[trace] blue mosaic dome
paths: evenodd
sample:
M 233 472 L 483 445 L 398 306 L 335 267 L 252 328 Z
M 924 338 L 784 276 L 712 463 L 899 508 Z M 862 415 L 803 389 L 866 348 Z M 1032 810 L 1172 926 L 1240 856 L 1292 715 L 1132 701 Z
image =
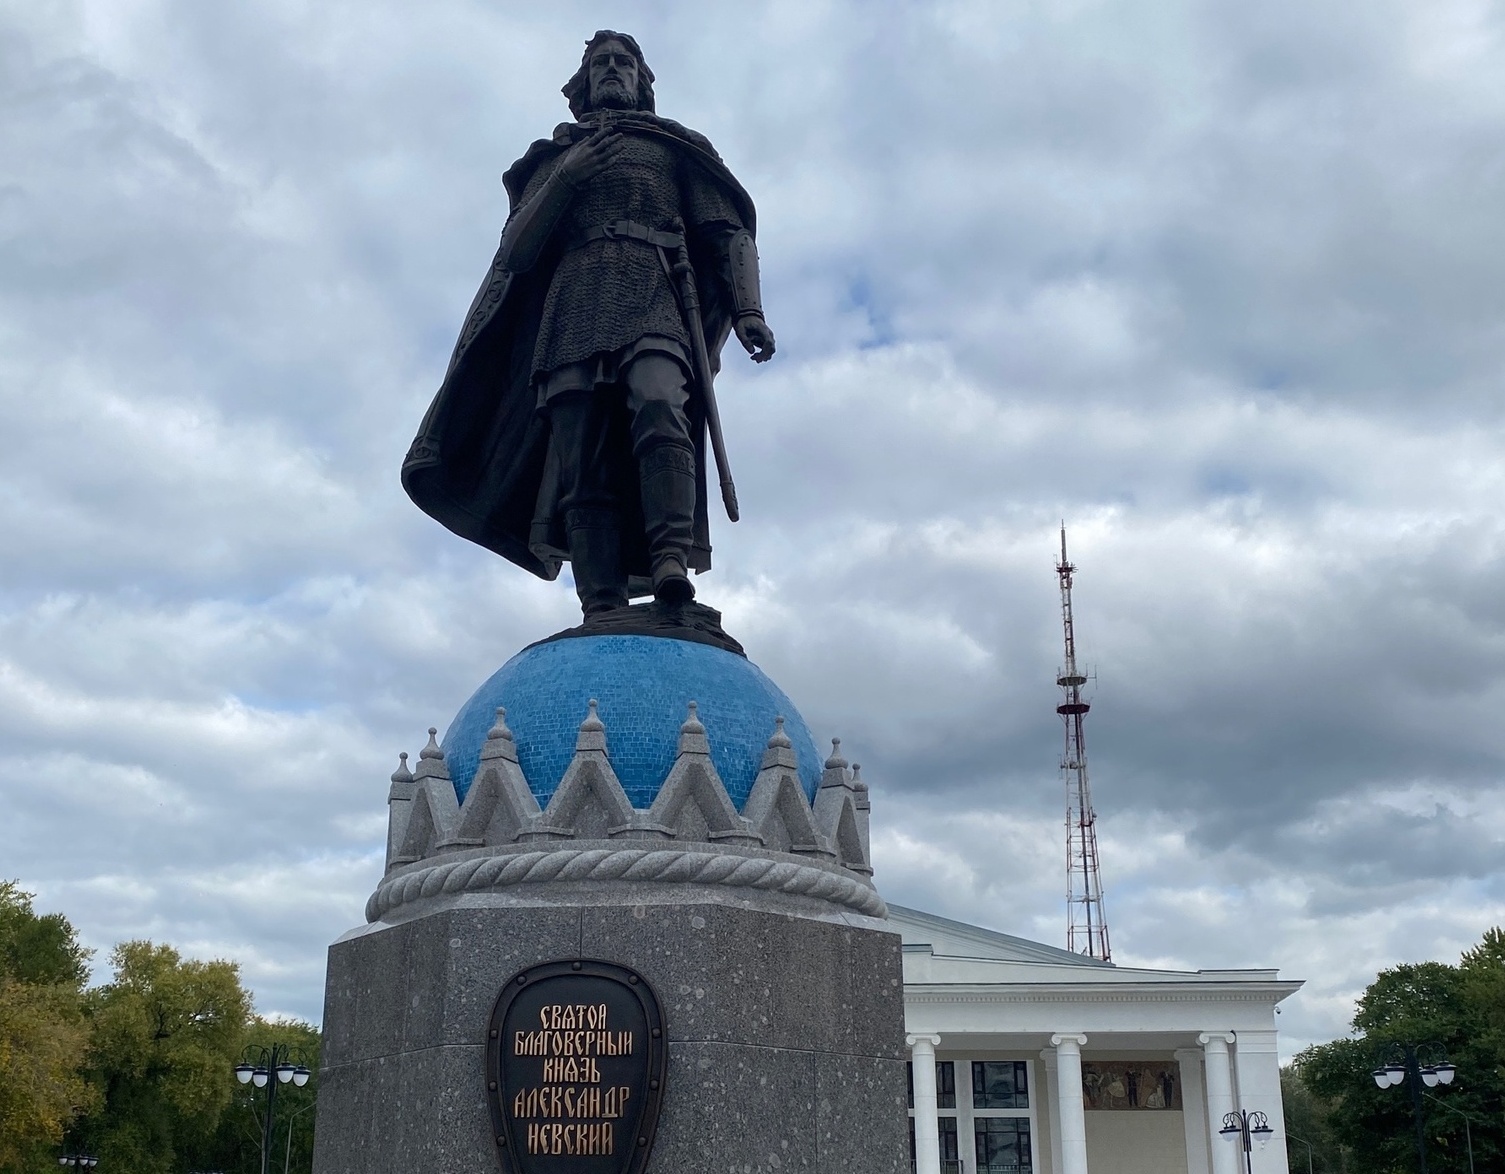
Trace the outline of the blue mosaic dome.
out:
M 480 751 L 500 705 L 505 708 L 523 772 L 541 805 L 547 805 L 574 753 L 577 733 L 593 697 L 605 727 L 608 758 L 635 809 L 649 808 L 676 757 L 679 730 L 692 700 L 707 731 L 714 765 L 739 811 L 745 805 L 777 716 L 785 717 L 785 730 L 798 757 L 800 777 L 812 801 L 823 765 L 806 723 L 784 693 L 749 660 L 716 647 L 669 638 L 629 635 L 569 638 L 536 645 L 514 656 L 472 695 L 449 726 L 441 745 L 459 798 L 463 801 L 478 767 Z

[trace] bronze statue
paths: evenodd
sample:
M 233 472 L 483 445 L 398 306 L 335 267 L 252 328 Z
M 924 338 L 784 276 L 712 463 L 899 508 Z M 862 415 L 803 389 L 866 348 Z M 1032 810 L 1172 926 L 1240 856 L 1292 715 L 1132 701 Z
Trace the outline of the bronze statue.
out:
M 732 331 L 755 362 L 770 359 L 776 345 L 761 310 L 753 203 L 704 137 L 655 113 L 652 73 L 633 37 L 603 29 L 588 42 L 579 70 L 562 89 L 575 118 L 532 146 L 502 177 L 512 206 L 492 268 L 472 305 L 445 377 L 403 465 L 403 484 L 415 503 L 450 529 L 551 581 L 570 560 L 587 622 L 627 606 L 629 598 L 649 594 L 668 606 L 688 603 L 695 593 L 687 573 L 710 568 L 705 439 L 709 430 L 727 513 L 736 521 L 736 499 L 720 438 L 712 382 L 724 341 Z

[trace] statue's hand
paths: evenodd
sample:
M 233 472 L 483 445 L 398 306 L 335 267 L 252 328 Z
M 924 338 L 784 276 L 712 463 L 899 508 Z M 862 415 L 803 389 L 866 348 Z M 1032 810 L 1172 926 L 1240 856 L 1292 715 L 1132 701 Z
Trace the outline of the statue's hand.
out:
M 735 332 L 738 339 L 754 361 L 760 363 L 765 362 L 775 354 L 775 341 L 773 333 L 761 316 L 754 314 L 745 314 L 735 322 Z
M 581 186 L 610 166 L 626 147 L 623 137 L 620 133 L 602 128 L 587 139 L 573 146 L 562 158 L 557 173 L 572 188 Z

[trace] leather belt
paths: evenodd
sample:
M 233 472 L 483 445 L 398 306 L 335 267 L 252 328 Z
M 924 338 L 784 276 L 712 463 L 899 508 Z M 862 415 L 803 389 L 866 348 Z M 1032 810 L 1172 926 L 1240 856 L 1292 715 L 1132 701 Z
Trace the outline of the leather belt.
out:
M 685 237 L 680 233 L 655 230 L 627 219 L 620 219 L 615 221 L 592 227 L 574 235 L 567 243 L 566 250 L 576 249 L 598 240 L 611 240 L 628 239 L 643 242 L 660 248 L 676 250 L 685 244 Z

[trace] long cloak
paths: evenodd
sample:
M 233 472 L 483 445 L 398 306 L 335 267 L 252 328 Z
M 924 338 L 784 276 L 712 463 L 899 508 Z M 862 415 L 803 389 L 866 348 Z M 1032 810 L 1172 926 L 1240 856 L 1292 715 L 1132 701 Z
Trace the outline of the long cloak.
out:
M 564 247 L 558 229 L 536 265 L 526 273 L 509 273 L 499 253 L 471 306 L 441 386 L 402 465 L 402 484 L 414 503 L 448 528 L 548 581 L 557 577 L 569 550 L 559 501 L 558 466 L 546 417 L 538 411 L 531 363 L 545 296 Z M 620 117 L 613 125 L 625 133 L 651 135 L 670 145 L 681 159 L 727 193 L 749 232 L 756 233 L 755 207 L 705 138 L 670 121 L 641 113 Z M 713 373 L 733 318 L 718 259 L 697 246 L 692 232 L 689 241 Z M 704 393 L 693 385 L 688 408 L 697 461 L 697 498 L 690 568 L 700 572 L 710 567 Z M 514 213 L 533 172 L 596 128 L 566 123 L 557 128 L 552 139 L 536 141 L 502 178 Z M 624 486 L 623 551 L 633 595 L 648 593 L 648 557 L 634 485 Z

